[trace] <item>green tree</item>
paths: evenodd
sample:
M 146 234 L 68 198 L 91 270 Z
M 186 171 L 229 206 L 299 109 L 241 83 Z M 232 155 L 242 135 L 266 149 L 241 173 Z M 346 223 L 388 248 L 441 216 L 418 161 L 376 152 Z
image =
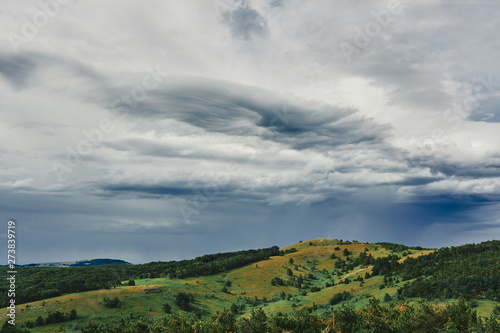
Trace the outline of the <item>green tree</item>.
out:
M 44 325 L 44 321 L 42 317 L 40 316 L 39 315 L 36 319 L 35 324 L 36 326 L 40 326 Z
M 162 307 L 165 313 L 169 314 L 170 312 L 171 314 L 171 305 L 168 303 L 164 303 Z
M 114 299 L 110 299 L 106 297 L 104 297 L 103 300 L 104 307 L 105 306 L 109 308 L 118 308 L 120 303 L 119 299 L 116 296 Z
M 73 308 L 70 312 L 69 317 L 70 320 L 75 320 L 77 317 L 77 311 L 74 309 Z
M 64 321 L 64 317 L 63 313 L 59 311 L 54 311 L 56 312 L 50 312 L 45 320 L 45 323 L 48 324 L 59 323 Z
M 3 333 L 29 333 L 29 331 L 18 327 L 15 325 L 9 324 L 6 320 L 0 329 L 0 332 Z
M 181 293 L 183 292 L 176 294 L 175 301 L 176 305 L 180 307 L 179 308 L 185 311 L 190 311 L 191 307 L 190 306 L 190 301 L 189 296 L 185 293 Z

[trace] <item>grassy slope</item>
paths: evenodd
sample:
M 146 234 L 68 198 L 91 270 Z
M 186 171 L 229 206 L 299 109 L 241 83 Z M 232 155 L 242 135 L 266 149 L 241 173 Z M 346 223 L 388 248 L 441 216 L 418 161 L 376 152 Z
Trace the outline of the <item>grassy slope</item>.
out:
M 382 277 L 376 276 L 365 280 L 362 287 L 358 281 L 347 284 L 338 284 L 324 289 L 326 282 L 332 282 L 320 272 L 324 269 L 332 271 L 335 260 L 330 257 L 333 252 L 338 257 L 344 258 L 341 251 L 348 249 L 355 256 L 368 248 L 368 254 L 377 257 L 403 253 L 392 253 L 379 245 L 364 243 L 354 243 L 341 245 L 335 240 L 318 239 L 311 241 L 313 246 L 309 245 L 309 241 L 293 245 L 283 249 L 296 248 L 298 252 L 276 257 L 227 272 L 215 275 L 181 280 L 160 279 L 136 280 L 136 286 L 72 294 L 36 302 L 18 307 L 17 323 L 21 324 L 28 320 L 34 321 L 38 316 L 46 317 L 49 311 L 69 312 L 73 307 L 78 313 L 78 320 L 33 328 L 31 332 L 46 332 L 60 327 L 72 332 L 77 325 L 81 326 L 92 319 L 102 322 L 114 322 L 125 316 L 149 316 L 160 317 L 164 315 L 161 305 L 166 302 L 173 305 L 173 313 L 182 311 L 174 304 L 174 295 L 179 292 L 193 293 L 195 300 L 192 310 L 200 312 L 204 318 L 223 308 L 228 308 L 234 303 L 241 305 L 245 303 L 244 298 L 249 297 L 249 303 L 240 312 L 243 316 L 251 310 L 254 296 L 260 300 L 265 297 L 272 302 L 257 305 L 271 312 L 277 311 L 286 312 L 293 311 L 293 304 L 299 307 L 326 304 L 333 294 L 347 290 L 355 296 L 349 302 L 355 306 L 362 306 L 368 302 L 366 295 L 370 295 L 380 299 L 387 293 L 395 296 L 398 285 L 380 290 L 379 287 L 382 282 Z M 275 276 L 288 280 L 286 272 L 289 267 L 295 275 L 313 273 L 317 279 L 308 281 L 307 296 L 302 296 L 296 287 L 285 286 L 272 286 L 270 282 Z M 101 304 L 104 296 L 111 298 L 118 297 L 121 302 L 121 309 L 108 309 Z M 488 315 L 493 308 L 495 302 L 487 301 L 479 301 L 478 311 L 480 315 Z M 370 267 L 357 267 L 347 274 L 350 280 L 371 271 Z M 427 254 L 433 250 L 410 250 L 412 257 Z M 163 287 L 163 293 L 144 293 L 145 288 Z M 228 293 L 220 292 L 226 280 L 232 282 Z M 293 296 L 289 299 L 282 300 L 279 295 L 282 291 Z M 318 292 L 310 293 L 309 289 L 314 286 L 323 288 Z M 311 271 L 313 258 L 316 262 L 316 271 Z M 319 312 L 327 311 L 331 306 L 320 307 Z M 0 314 L 1 318 L 5 318 L 6 309 L 1 309 Z M 338 283 L 339 277 L 334 275 L 334 281 Z M 293 265 L 289 264 L 290 257 L 294 261 Z M 299 266 L 298 271 L 294 269 L 295 264 Z

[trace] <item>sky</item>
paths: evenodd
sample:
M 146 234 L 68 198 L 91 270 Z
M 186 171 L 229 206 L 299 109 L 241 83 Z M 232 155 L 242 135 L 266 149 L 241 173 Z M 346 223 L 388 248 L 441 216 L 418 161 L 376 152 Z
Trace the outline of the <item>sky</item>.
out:
M 7 220 L 16 219 L 17 263 L 64 261 L 97 258 L 116 258 L 135 263 L 192 258 L 205 254 L 294 244 L 302 240 L 325 238 L 439 247 L 500 239 L 500 38 L 500 5 L 492 1 L 396 1 L 244 0 L 136 1 L 25 0 L 0 3 L 0 220 L 5 221 L 0 237 L 0 246 L 7 249 Z

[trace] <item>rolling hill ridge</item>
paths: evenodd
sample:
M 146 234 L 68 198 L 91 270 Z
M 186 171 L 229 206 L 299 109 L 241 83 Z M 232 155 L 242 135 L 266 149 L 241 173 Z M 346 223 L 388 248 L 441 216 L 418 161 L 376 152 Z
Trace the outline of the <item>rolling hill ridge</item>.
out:
M 20 284 L 38 282 L 27 288 L 37 288 L 36 299 L 19 306 L 19 322 L 34 332 L 44 332 L 48 329 L 60 327 L 71 332 L 90 325 L 116 324 L 125 319 L 133 322 L 139 318 L 144 321 L 181 316 L 175 320 L 209 321 L 223 312 L 244 320 L 250 320 L 261 311 L 268 316 L 289 316 L 294 319 L 300 310 L 311 316 L 331 316 L 332 311 L 343 311 L 350 307 L 359 311 L 382 304 L 393 310 L 402 306 L 409 309 L 420 304 L 418 299 L 433 302 L 436 312 L 451 306 L 471 308 L 481 317 L 488 318 L 498 311 L 500 271 L 500 241 L 494 241 L 440 249 L 427 249 L 388 243 L 370 243 L 324 239 L 318 239 L 299 243 L 280 249 L 276 247 L 210 255 L 179 262 L 159 262 L 140 265 L 108 265 L 95 267 L 55 268 L 19 267 L 19 276 L 26 275 Z M 84 286 L 96 273 L 101 276 L 96 280 L 104 286 L 88 284 L 88 290 L 64 292 L 64 286 L 80 281 L 80 286 Z M 62 313 L 63 321 L 46 323 L 46 318 L 57 312 Z M 56 297 L 52 297 L 49 292 L 54 287 L 58 288 Z M 74 319 L 68 320 L 72 309 L 78 314 Z M 44 321 L 43 325 L 35 325 L 38 316 Z M 32 293 L 26 298 L 35 298 Z

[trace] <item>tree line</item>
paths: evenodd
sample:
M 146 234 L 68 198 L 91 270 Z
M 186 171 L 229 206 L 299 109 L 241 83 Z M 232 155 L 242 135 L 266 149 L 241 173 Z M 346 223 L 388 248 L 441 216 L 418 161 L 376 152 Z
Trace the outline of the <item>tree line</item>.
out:
M 75 293 L 93 290 L 106 289 L 121 285 L 121 281 L 137 278 L 184 278 L 209 275 L 227 271 L 282 254 L 277 246 L 267 248 L 205 255 L 189 260 L 162 262 L 160 261 L 137 265 L 106 265 L 87 267 L 65 267 L 61 268 L 45 267 L 18 267 L 16 298 L 16 303 L 21 304 L 58 296 L 69 293 Z M 8 293 L 9 288 L 7 280 L 3 279 L 0 283 L 0 307 L 7 307 L 9 302 Z M 0 271 L 5 277 L 8 267 L 1 267 Z

